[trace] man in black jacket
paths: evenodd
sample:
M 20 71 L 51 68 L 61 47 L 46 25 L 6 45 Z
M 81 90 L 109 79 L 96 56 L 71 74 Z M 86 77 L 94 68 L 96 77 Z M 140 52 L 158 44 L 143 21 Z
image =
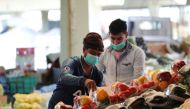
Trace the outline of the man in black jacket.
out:
M 96 65 L 99 61 L 99 57 L 103 51 L 104 49 L 103 42 L 101 36 L 97 33 L 92 32 L 87 34 L 83 41 L 83 56 L 79 57 L 75 56 L 76 57 L 72 57 L 64 61 L 61 67 L 61 75 L 58 81 L 56 89 L 55 89 L 51 98 L 49 102 L 48 109 L 54 109 L 54 107 L 57 103 L 61 101 L 66 104 L 69 105 L 73 105 L 73 98 L 78 95 L 88 95 L 88 93 L 90 90 L 94 91 L 96 90 L 96 86 L 101 86 L 102 84 L 103 76 L 102 72 L 101 72 L 96 68 L 95 63 Z

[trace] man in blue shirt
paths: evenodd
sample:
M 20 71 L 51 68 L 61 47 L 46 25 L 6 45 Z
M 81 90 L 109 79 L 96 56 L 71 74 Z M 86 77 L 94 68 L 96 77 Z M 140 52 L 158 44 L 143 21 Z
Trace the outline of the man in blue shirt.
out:
M 6 72 L 4 67 L 2 66 L 0 66 L 0 84 L 2 84 L 4 91 L 4 95 L 6 95 L 10 96 L 10 85 L 7 77 L 6 76 Z
M 103 76 L 102 72 L 101 72 L 96 68 L 95 63 L 96 65 L 99 61 L 99 57 L 103 51 L 104 49 L 103 42 L 101 37 L 98 33 L 92 32 L 87 34 L 83 41 L 83 55 L 80 57 L 75 56 L 68 59 L 63 62 L 61 68 L 61 74 L 57 84 L 57 86 L 53 93 L 53 94 L 49 102 L 48 109 L 54 109 L 55 105 L 59 102 L 61 101 L 66 104 L 69 105 L 73 105 L 73 98 L 78 95 L 88 95 L 88 93 L 90 90 L 95 91 L 97 86 L 101 86 L 102 84 Z

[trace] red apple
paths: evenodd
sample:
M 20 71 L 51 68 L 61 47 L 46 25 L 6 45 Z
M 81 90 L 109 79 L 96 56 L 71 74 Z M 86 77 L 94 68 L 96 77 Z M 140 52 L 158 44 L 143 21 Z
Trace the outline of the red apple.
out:
M 170 81 L 171 77 L 172 77 L 170 73 L 171 72 L 165 71 L 164 72 L 160 72 L 157 76 L 157 79 L 160 81 Z
M 173 74 L 171 80 L 170 79 L 170 84 L 174 84 L 180 81 L 181 79 L 181 75 L 179 74 Z
M 171 67 L 172 70 L 176 73 L 178 73 L 181 68 L 185 65 L 187 64 L 182 60 L 180 60 L 175 62 L 174 62 L 172 66 Z

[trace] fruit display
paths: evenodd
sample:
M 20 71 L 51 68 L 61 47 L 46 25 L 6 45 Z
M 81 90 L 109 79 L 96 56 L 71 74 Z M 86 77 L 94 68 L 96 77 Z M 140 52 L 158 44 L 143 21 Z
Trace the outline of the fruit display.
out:
M 185 101 L 186 99 L 190 98 L 190 94 L 189 94 L 187 89 L 189 88 L 190 90 L 190 65 L 187 64 L 183 61 L 176 61 L 172 66 L 170 71 L 165 70 L 151 70 L 147 72 L 143 75 L 133 80 L 128 84 L 124 82 L 116 82 L 111 84 L 113 85 L 109 86 L 105 86 L 111 88 L 100 87 L 96 92 L 95 99 L 88 96 L 82 96 L 80 97 L 80 101 L 81 109 L 135 109 L 151 109 L 155 108 L 170 109 L 175 108 L 181 106 L 182 107 L 186 104 L 182 105 Z M 180 81 L 182 84 L 187 86 L 188 88 L 181 86 L 183 85 L 178 85 Z
M 97 92 L 97 100 L 99 103 L 100 107 L 103 106 L 107 106 L 120 103 L 124 102 L 125 100 L 134 96 L 136 96 L 150 88 L 154 86 L 154 82 L 152 81 L 148 81 L 148 80 L 144 82 L 141 82 L 141 84 L 131 85 L 127 85 L 126 83 L 122 82 L 117 82 L 112 84 L 112 90 L 113 94 L 112 95 L 108 95 L 105 90 L 101 89 L 100 88 Z M 141 78 L 137 80 L 138 82 L 138 80 L 143 81 L 146 79 L 143 77 L 141 77 Z M 135 104 L 131 105 L 132 106 L 137 103 L 133 103 Z M 142 79 L 144 78 L 144 80 Z
M 146 79 L 148 78 L 144 76 L 140 76 L 140 77 L 134 80 L 133 79 L 132 86 L 134 87 L 138 90 L 137 91 L 136 95 L 138 95 L 142 93 L 148 89 L 151 89 L 149 88 L 154 89 L 155 88 L 155 84 L 154 81 Z
M 115 82 L 117 83 L 113 83 L 112 88 L 112 90 L 114 94 L 118 94 L 118 93 L 129 89 L 129 87 L 126 83 L 122 82 Z
M 155 70 L 151 70 L 153 71 L 149 71 L 147 74 L 147 76 L 148 76 L 150 80 L 154 81 L 156 89 L 160 91 L 164 91 L 167 87 L 168 85 L 172 83 L 176 83 L 179 82 L 180 78 L 179 80 L 180 76 L 179 78 L 180 75 L 172 75 L 171 72 L 167 71 Z
M 116 82 L 116 84 L 115 82 L 113 86 L 112 84 L 112 90 L 116 98 L 117 96 L 119 100 L 122 101 L 123 101 L 127 98 L 136 94 L 138 90 L 137 88 L 126 84 L 127 83 L 121 82 Z
M 42 109 L 41 105 L 42 101 L 42 98 L 39 94 L 33 93 L 29 94 L 15 94 L 14 96 L 15 100 L 14 105 L 14 109 Z

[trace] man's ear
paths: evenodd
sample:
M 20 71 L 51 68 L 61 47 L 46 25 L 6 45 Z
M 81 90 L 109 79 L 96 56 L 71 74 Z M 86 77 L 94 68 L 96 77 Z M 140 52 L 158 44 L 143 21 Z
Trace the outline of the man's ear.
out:
M 124 32 L 125 36 L 126 40 L 128 36 L 128 32 Z
M 83 56 L 86 56 L 86 52 L 88 52 L 86 50 L 88 49 L 84 48 L 83 49 Z

